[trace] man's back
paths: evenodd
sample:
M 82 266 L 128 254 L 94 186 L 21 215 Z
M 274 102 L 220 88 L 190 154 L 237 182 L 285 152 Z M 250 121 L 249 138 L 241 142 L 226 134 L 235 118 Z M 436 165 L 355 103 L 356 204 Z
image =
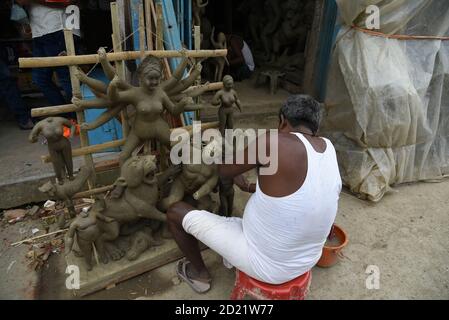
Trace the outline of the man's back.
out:
M 337 212 L 339 194 L 341 190 L 341 181 L 334 147 L 330 141 L 309 136 L 310 141 L 299 133 L 279 134 L 279 170 L 274 176 L 260 176 L 256 192 L 251 198 L 246 207 L 243 219 L 243 230 L 249 246 L 250 259 L 255 270 L 261 279 L 267 279 L 269 283 L 279 284 L 290 280 L 310 270 L 320 258 L 322 248 L 329 233 Z

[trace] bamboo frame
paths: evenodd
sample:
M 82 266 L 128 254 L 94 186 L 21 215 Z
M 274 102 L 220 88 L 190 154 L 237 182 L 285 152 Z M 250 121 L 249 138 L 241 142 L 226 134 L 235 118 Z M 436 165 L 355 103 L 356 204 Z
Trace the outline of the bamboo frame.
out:
M 89 54 L 91 55 L 68 56 L 47 57 L 33 58 L 19 58 L 19 68 L 32 68 L 51 67 L 72 66 L 88 64 L 94 64 L 99 63 L 99 58 L 98 54 Z M 222 57 L 227 55 L 227 49 L 221 49 L 219 50 L 186 50 L 185 53 L 175 50 L 161 50 L 145 51 L 145 56 L 154 56 L 160 58 L 181 58 L 185 56 L 192 58 Z M 107 59 L 112 62 L 117 61 L 135 60 L 140 58 L 141 52 L 139 51 L 125 51 L 121 52 L 107 53 Z
M 72 150 L 72 156 L 73 158 L 82 156 L 91 155 L 95 153 L 99 153 L 108 149 L 112 148 L 121 147 L 126 143 L 126 139 L 120 139 L 122 140 L 117 140 L 101 144 L 91 146 L 87 146 Z M 210 123 L 205 123 L 201 125 L 201 131 L 209 129 L 218 128 L 219 124 L 218 122 L 212 122 Z M 185 126 L 187 127 L 174 128 L 170 130 L 173 131 L 178 129 L 182 129 L 186 130 L 191 135 L 193 131 L 193 126 Z M 50 156 L 46 155 L 41 157 L 42 161 L 45 163 L 50 163 Z
M 81 91 L 80 86 L 80 82 L 75 74 L 78 68 L 74 66 L 70 66 L 69 69 L 72 88 L 72 95 L 77 98 L 82 99 Z M 67 54 L 69 56 L 76 56 L 73 34 L 72 30 L 64 30 L 64 35 Z M 94 176 L 88 179 L 88 183 L 89 189 L 94 188 L 95 176 L 95 170 L 92 155 L 87 153 L 84 157 L 85 163 L 86 166 L 92 169 Z M 80 135 L 80 142 L 82 147 L 85 147 L 89 145 L 89 141 L 88 136 L 86 131 L 81 130 Z M 82 123 L 85 122 L 85 118 L 84 111 L 77 111 L 76 114 L 78 123 Z

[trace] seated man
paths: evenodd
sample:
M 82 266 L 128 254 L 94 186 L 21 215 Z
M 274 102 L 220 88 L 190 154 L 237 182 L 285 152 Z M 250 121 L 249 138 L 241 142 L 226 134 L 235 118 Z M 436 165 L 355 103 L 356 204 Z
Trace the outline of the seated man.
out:
M 269 163 L 262 163 L 257 154 L 257 165 L 248 164 L 238 165 L 221 165 L 219 169 L 222 177 L 238 177 L 235 181 L 243 190 L 255 192 L 247 204 L 242 219 L 221 217 L 205 211 L 199 211 L 185 203 L 177 203 L 168 210 L 168 223 L 175 240 L 187 258 L 178 263 L 177 273 L 183 279 L 197 292 L 202 293 L 210 289 L 211 278 L 201 256 L 197 239 L 222 256 L 226 262 L 259 281 L 276 285 L 290 281 L 309 271 L 320 259 L 323 247 L 329 234 L 337 213 L 339 196 L 342 185 L 335 150 L 330 141 L 317 136 L 320 120 L 320 104 L 309 96 L 297 95 L 289 98 L 281 109 L 278 139 L 278 154 L 273 156 L 278 156 L 278 171 L 272 175 L 261 175 L 259 170 L 257 185 L 250 186 L 242 181 L 241 174 L 255 168 L 269 167 Z M 246 162 L 251 146 L 244 151 Z M 270 139 L 266 139 L 268 152 L 270 152 Z

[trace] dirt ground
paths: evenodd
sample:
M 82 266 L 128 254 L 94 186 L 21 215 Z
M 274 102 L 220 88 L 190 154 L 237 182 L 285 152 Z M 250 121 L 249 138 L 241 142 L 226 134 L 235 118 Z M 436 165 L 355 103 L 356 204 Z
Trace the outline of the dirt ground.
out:
M 311 291 L 307 299 L 449 299 L 449 249 L 447 245 L 449 241 L 449 180 L 445 180 L 440 183 L 421 183 L 399 186 L 378 204 L 362 201 L 344 191 L 341 195 L 337 222 L 349 235 L 349 244 L 344 251 L 344 258 L 334 267 L 327 269 L 314 268 Z M 214 279 L 212 290 L 204 295 L 197 295 L 184 283 L 179 283 L 175 275 L 173 263 L 120 284 L 109 290 L 104 290 L 83 299 L 173 299 L 177 300 L 194 299 L 228 299 L 234 282 L 234 271 L 226 269 L 216 254 L 208 250 L 203 252 Z M 65 262 L 62 255 L 52 255 L 49 264 L 41 271 L 40 292 L 39 299 L 74 299 L 71 292 L 65 289 Z M 275 127 L 277 120 L 276 116 L 257 119 L 240 119 L 237 124 L 241 128 L 255 127 L 262 128 Z M 377 266 L 380 272 L 380 287 L 376 290 L 369 290 L 366 285 L 368 266 Z M 241 215 L 249 195 L 236 191 L 235 212 L 237 216 Z M 0 266 L 4 267 L 10 264 L 5 260 Z M 0 287 L 0 298 L 6 289 Z M 254 172 L 248 176 L 254 181 Z M 0 262 L 6 258 L 0 254 Z

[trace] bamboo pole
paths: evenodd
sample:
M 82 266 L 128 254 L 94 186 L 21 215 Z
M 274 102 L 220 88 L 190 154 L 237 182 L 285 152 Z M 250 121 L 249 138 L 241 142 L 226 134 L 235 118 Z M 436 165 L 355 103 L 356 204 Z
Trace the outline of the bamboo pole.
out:
M 114 187 L 112 184 L 111 186 L 107 186 L 90 190 L 82 192 L 76 194 L 71 198 L 76 199 L 80 199 L 89 197 L 100 194 L 105 193 L 114 189 Z
M 112 31 L 113 29 L 112 39 L 114 50 L 114 52 L 118 53 L 122 52 L 122 44 L 120 28 L 119 19 L 118 8 L 116 2 L 112 2 L 110 5 L 111 11 Z M 121 118 L 122 132 L 124 139 L 128 136 L 129 131 L 127 110 L 125 108 L 120 115 Z M 125 80 L 125 72 L 124 65 L 123 61 L 116 61 L 116 70 L 117 74 L 120 79 Z
M 104 108 L 104 105 L 100 102 L 94 100 L 86 102 L 90 103 L 88 107 L 80 109 L 76 105 L 72 104 L 63 105 L 37 108 L 32 109 L 31 112 L 32 117 L 37 117 L 50 116 L 57 115 L 63 113 L 75 112 L 88 109 L 93 109 Z M 205 87 L 207 91 L 215 91 L 219 90 L 223 88 L 222 82 L 215 82 L 217 83 L 212 83 L 204 85 L 190 87 L 186 92 L 197 89 L 197 88 L 201 88 Z
M 152 20 L 151 5 L 150 0 L 145 0 L 145 16 L 146 32 L 146 36 L 148 49 L 149 51 L 154 50 L 153 41 L 153 28 L 152 24 L 153 18 Z
M 43 57 L 33 58 L 19 58 L 19 68 L 61 67 L 62 66 L 72 66 L 99 63 L 99 59 L 98 54 L 89 54 L 91 55 L 69 56 Z M 187 57 L 194 58 L 223 57 L 227 55 L 227 49 L 221 49 L 219 50 L 202 50 L 198 51 L 194 50 L 188 50 L 184 53 L 178 50 L 161 50 L 145 51 L 145 56 L 154 56 L 160 58 L 182 58 L 185 54 Z M 141 51 L 126 51 L 122 52 L 107 53 L 107 59 L 112 62 L 117 61 L 135 60 L 140 58 Z
M 142 60 L 145 56 L 146 46 L 145 26 L 144 9 L 144 8 L 143 4 L 139 4 L 139 47 L 141 54 L 141 58 Z
M 194 26 L 194 49 L 198 51 L 199 50 L 201 49 L 201 27 L 199 26 Z M 200 74 L 197 79 L 196 82 L 197 86 L 201 84 L 201 74 Z M 199 120 L 200 118 L 200 111 L 196 111 L 195 114 L 196 120 Z M 202 98 L 198 97 L 195 102 L 198 104 L 199 104 L 201 99 Z
M 80 86 L 80 82 L 75 75 L 77 71 L 77 67 L 71 65 L 69 68 L 72 88 L 73 96 L 77 98 L 82 99 L 81 91 Z M 71 30 L 64 30 L 64 35 L 67 54 L 69 56 L 75 56 L 76 54 L 74 42 L 73 33 Z M 92 169 L 93 174 L 94 178 L 90 177 L 88 180 L 89 189 L 92 189 L 94 186 L 95 176 L 95 172 L 93 160 L 91 153 L 84 156 L 85 164 L 86 166 Z M 89 145 L 89 141 L 87 133 L 85 130 L 80 130 L 80 139 L 81 147 L 85 147 Z M 85 118 L 84 111 L 78 111 L 76 112 L 78 124 L 85 123 Z
M 164 49 L 163 42 L 163 30 L 164 26 L 163 19 L 163 11 L 162 4 L 158 3 L 156 5 L 156 16 L 157 20 L 156 34 L 156 50 L 161 51 L 165 50 Z
M 111 148 L 122 147 L 126 142 L 125 138 L 121 140 L 117 140 L 101 144 L 74 149 L 72 152 L 72 158 L 98 153 Z M 219 124 L 218 122 L 212 122 L 208 123 L 201 123 L 201 130 L 203 131 L 209 129 L 218 128 Z M 183 129 L 191 135 L 193 132 L 193 126 L 185 126 L 187 127 L 174 128 L 170 130 L 173 131 L 179 129 Z M 50 156 L 46 155 L 41 157 L 42 161 L 45 163 L 50 163 Z
M 54 235 L 67 232 L 69 230 L 67 229 L 63 229 L 50 233 L 49 233 L 31 238 L 27 239 L 17 242 L 10 244 L 14 247 L 20 245 L 24 243 L 30 242 L 44 238 Z

